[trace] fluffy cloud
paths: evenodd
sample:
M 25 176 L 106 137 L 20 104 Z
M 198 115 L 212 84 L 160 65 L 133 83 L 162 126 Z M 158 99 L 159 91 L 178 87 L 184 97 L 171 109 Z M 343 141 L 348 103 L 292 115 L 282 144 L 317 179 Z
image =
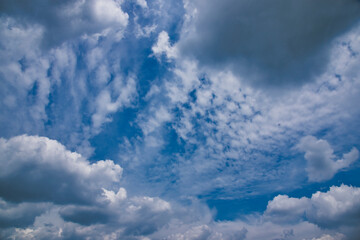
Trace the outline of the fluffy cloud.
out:
M 88 203 L 95 200 L 91 196 L 101 191 L 101 187 L 108 188 L 113 183 L 119 182 L 122 172 L 122 168 L 110 160 L 101 161 L 91 164 L 79 154 L 66 150 L 65 147 L 56 141 L 43 137 L 22 135 L 8 140 L 0 138 L 0 160 L 2 167 L 0 171 L 0 195 L 3 199 L 16 202 L 27 201 L 50 201 L 56 203 Z
M 218 1 L 207 1 L 199 0 L 194 2 L 184 1 L 187 12 L 186 20 L 179 44 L 181 51 L 188 55 L 193 56 L 203 64 L 216 68 L 221 69 L 230 67 L 234 72 L 239 72 L 255 85 L 266 85 L 267 87 L 283 85 L 294 85 L 311 80 L 313 76 L 321 73 L 325 68 L 329 58 L 329 44 L 335 37 L 351 28 L 356 23 L 360 16 L 360 3 L 356 0 L 348 0 L 344 1 L 330 0 L 313 1 L 309 0 L 299 2 L 295 0 L 289 1 L 285 0 L 252 2 L 247 0 L 236 1 L 232 0 Z
M 318 182 L 330 179 L 339 171 L 350 166 L 353 162 L 357 160 L 359 156 L 359 152 L 356 148 L 352 148 L 350 152 L 343 155 L 342 159 L 335 160 L 334 151 L 326 140 L 319 140 L 312 136 L 308 136 L 303 138 L 302 138 L 298 146 L 299 149 L 305 152 L 305 158 L 307 162 L 307 166 L 306 170 L 308 174 L 309 181 Z
M 245 198 L 250 195 L 262 196 L 266 193 L 283 192 L 305 184 L 304 159 L 292 148 L 303 135 L 321 135 L 334 145 L 319 144 L 313 139 L 314 149 L 304 144 L 302 149 L 313 161 L 317 155 L 335 170 L 322 169 L 327 177 L 350 166 L 358 154 L 355 149 L 346 154 L 359 140 L 359 107 L 354 103 L 359 102 L 359 29 L 353 29 L 348 34 L 337 37 L 352 27 L 358 18 L 358 2 L 346 0 L 341 4 L 333 0 L 314 2 L 283 1 L 252 3 L 248 1 L 147 1 L 91 0 L 39 1 L 8 0 L 0 2 L 0 54 L 5 57 L 0 60 L 0 126 L 0 153 L 0 238 L 37 239 L 221 239 L 225 240 L 244 239 L 304 240 L 356 238 L 358 217 L 358 188 L 346 186 L 334 187 L 327 192 L 318 192 L 311 197 L 293 198 L 282 194 L 270 201 L 265 212 L 239 216 L 242 220 L 224 221 L 215 220 L 216 209 L 210 210 L 205 200 L 217 198 Z M 266 85 L 300 82 L 307 76 L 320 73 L 328 63 L 329 67 L 317 80 L 292 91 L 273 96 L 244 84 L 247 80 Z M 228 210 L 238 213 L 239 208 L 230 205 Z M 121 179 L 122 169 L 117 162 L 126 169 L 125 178 Z M 100 160 L 102 155 L 109 156 L 115 160 Z M 334 153 L 344 156 L 335 162 Z M 328 22 L 332 28 L 323 28 Z
M 80 0 L 74 1 L 67 0 L 54 3 L 53 1 L 35 1 L 29 2 L 21 0 L 12 1 L 8 0 L 1 2 L 0 9 L 2 15 L 8 16 L 16 18 L 25 25 L 32 24 L 40 25 L 44 31 L 44 37 L 43 42 L 46 47 L 51 47 L 60 44 L 66 40 L 75 38 L 85 34 L 90 35 L 96 33 L 100 33 L 106 29 L 111 28 L 116 31 L 123 30 L 126 26 L 128 22 L 128 15 L 122 11 L 119 1 L 113 0 L 96 1 L 92 0 L 84 1 Z
M 22 238 L 40 237 L 45 232 L 50 232 L 51 228 L 57 228 L 55 236 L 67 226 L 71 231 L 91 226 L 100 227 L 104 224 L 108 224 L 107 231 L 119 231 L 117 236 L 137 236 L 148 235 L 156 231 L 165 224 L 172 210 L 170 203 L 155 197 L 138 196 L 128 198 L 126 190 L 118 186 L 122 173 L 122 168 L 111 160 L 99 161 L 91 163 L 77 153 L 68 151 L 65 147 L 56 141 L 44 137 L 21 135 L 8 140 L 0 138 L 0 162 L 2 166 L 0 173 L 0 195 L 1 199 L 0 228 L 4 228 L 16 235 L 20 233 L 25 234 Z M 13 227 L 29 227 L 28 231 L 12 232 Z M 35 223 L 38 218 L 43 219 L 45 226 L 40 227 Z
M 339 228 L 343 226 L 358 228 L 360 208 L 360 188 L 343 185 L 338 187 L 332 186 L 328 192 L 316 192 L 309 198 L 304 197 L 299 199 L 297 198 L 290 198 L 285 195 L 279 195 L 269 202 L 265 214 L 266 217 L 270 217 L 270 221 L 276 222 L 289 223 L 295 221 L 293 220 L 302 221 L 306 220 L 319 226 L 325 228 L 333 229 L 334 228 Z
M 344 185 L 330 188 L 329 192 L 317 192 L 310 198 L 303 197 L 299 199 L 280 195 L 271 200 L 263 216 L 247 216 L 245 220 L 219 222 L 214 220 L 211 212 L 206 205 L 194 199 L 185 204 L 173 204 L 157 197 L 137 196 L 130 196 L 125 189 L 121 187 L 119 181 L 123 169 L 109 160 L 91 163 L 79 154 L 69 151 L 62 145 L 56 141 L 43 137 L 23 135 L 9 139 L 0 139 L 0 151 L 2 170 L 0 174 L 1 191 L 0 234 L 2 238 L 13 237 L 23 239 L 88 239 L 151 239 L 221 239 L 225 240 L 244 239 L 261 239 L 265 236 L 269 236 L 273 239 L 327 239 L 329 232 L 336 239 L 342 239 L 345 234 L 352 234 L 359 221 L 360 198 L 360 189 Z M 320 230 L 318 226 L 329 230 Z

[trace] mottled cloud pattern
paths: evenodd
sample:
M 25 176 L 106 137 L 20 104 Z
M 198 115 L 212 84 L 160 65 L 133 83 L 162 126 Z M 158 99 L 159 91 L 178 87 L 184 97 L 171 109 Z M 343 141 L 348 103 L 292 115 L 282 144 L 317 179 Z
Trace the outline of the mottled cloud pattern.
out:
M 360 235 L 360 121 L 360 70 L 360 2 L 356 0 L 276 0 L 272 1 L 228 0 L 221 1 L 187 0 L 55 0 L 1 0 L 0 8 L 0 239 L 41 240 L 85 239 L 166 240 L 358 240 Z

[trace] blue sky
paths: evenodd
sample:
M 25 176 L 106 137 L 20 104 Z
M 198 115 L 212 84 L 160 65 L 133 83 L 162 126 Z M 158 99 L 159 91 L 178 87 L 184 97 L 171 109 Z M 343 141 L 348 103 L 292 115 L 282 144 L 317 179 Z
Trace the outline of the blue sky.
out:
M 91 239 L 238 240 L 248 239 L 293 240 L 357 240 L 360 235 L 360 163 L 359 159 L 360 139 L 360 54 L 360 3 L 356 0 L 278 0 L 270 1 L 226 0 L 222 1 L 186 0 L 68 0 L 64 1 L 36 0 L 30 2 L 19 0 L 1 0 L 0 6 L 0 239 Z

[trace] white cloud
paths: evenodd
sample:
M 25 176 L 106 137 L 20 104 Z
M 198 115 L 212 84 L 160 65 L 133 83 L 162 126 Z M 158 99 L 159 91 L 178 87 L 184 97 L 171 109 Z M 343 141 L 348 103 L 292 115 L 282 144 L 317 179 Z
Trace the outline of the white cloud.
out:
M 300 142 L 297 146 L 300 150 L 305 152 L 305 158 L 307 162 L 307 166 L 306 170 L 308 174 L 309 181 L 318 182 L 330 179 L 339 171 L 350 166 L 351 164 L 359 158 L 359 152 L 356 148 L 352 148 L 352 150 L 348 153 L 344 154 L 342 159 L 335 160 L 334 151 L 326 140 L 319 140 L 312 136 L 306 136 L 300 140 Z
M 282 223 L 288 223 L 297 222 L 303 219 L 305 213 L 305 209 L 310 203 L 310 199 L 303 197 L 299 199 L 297 198 L 290 198 L 285 195 L 277 195 L 273 200 L 268 203 L 267 208 L 265 214 L 271 216 L 269 219 L 270 221 Z
M 172 116 L 169 111 L 165 106 L 162 106 L 156 109 L 154 108 L 150 109 L 150 113 L 147 113 L 151 116 L 149 117 L 144 119 L 138 124 L 140 125 L 142 130 L 145 135 L 148 135 L 152 133 L 157 129 L 161 128 L 163 124 L 171 120 Z
M 128 197 L 125 188 L 119 187 L 122 168 L 111 160 L 99 161 L 92 163 L 85 159 L 78 153 L 68 151 L 65 147 L 56 141 L 43 137 L 21 135 L 8 140 L 0 138 L 0 162 L 2 166 L 0 173 L 0 228 L 7 231 L 0 230 L 0 237 L 19 237 L 23 239 L 45 239 L 94 237 L 94 239 L 101 239 L 108 234 L 114 238 L 126 238 L 133 239 L 151 234 L 166 224 L 172 210 L 170 203 L 157 197 L 137 196 Z
M 136 3 L 143 8 L 147 8 L 148 7 L 147 2 L 146 0 L 136 0 Z
M 99 132 L 101 125 L 112 120 L 108 116 L 111 114 L 126 106 L 130 106 L 134 100 L 137 93 L 136 90 L 136 84 L 135 80 L 131 77 L 123 81 L 120 77 L 115 77 L 112 83 L 108 85 L 105 89 L 102 90 L 96 98 L 95 103 L 95 112 L 92 116 L 92 120 L 94 131 L 95 133 Z
M 302 239 L 315 239 L 337 231 L 337 235 L 332 235 L 336 240 L 341 239 L 342 234 L 350 234 L 359 221 L 360 200 L 360 189 L 344 185 L 330 188 L 329 192 L 317 192 L 310 198 L 291 198 L 280 195 L 271 200 L 263 216 L 248 216 L 246 221 L 214 221 L 211 212 L 207 206 L 195 199 L 185 205 L 173 204 L 157 197 L 139 196 L 130 196 L 124 188 L 120 186 L 121 167 L 108 160 L 91 163 L 79 154 L 69 151 L 62 145 L 56 141 L 43 137 L 23 135 L 6 140 L 0 138 L 0 159 L 2 167 L 0 173 L 0 196 L 5 200 L 0 200 L 0 234 L 1 238 L 16 237 L 23 239 L 84 239 L 89 237 L 95 239 L 213 239 L 235 240 L 244 239 L 263 239 L 266 235 L 274 239 L 288 239 L 287 236 Z M 11 180 L 12 194 L 2 189 L 5 185 Z M 37 196 L 29 194 L 28 189 Z M 317 226 L 326 229 L 321 231 Z M 78 201 L 82 197 L 87 200 Z M 9 203 L 14 200 L 19 203 Z M 346 226 L 345 231 L 341 226 Z
M 326 234 L 322 235 L 322 236 L 318 238 L 314 238 L 311 240 L 340 240 L 344 239 L 344 236 L 341 234 L 336 234 L 335 236 L 327 235 L 329 234 Z
M 99 161 L 95 163 L 91 164 L 79 154 L 69 151 L 62 145 L 56 141 L 44 137 L 21 135 L 8 140 L 0 138 L 0 160 L 2 167 L 0 171 L 0 197 L 9 200 L 17 202 L 26 201 L 49 201 L 57 203 L 85 203 L 93 201 L 91 197 L 94 193 L 101 191 L 101 187 L 109 188 L 114 183 L 119 182 L 122 172 L 122 168 L 110 160 Z
M 25 3 L 21 0 L 9 1 L 7 0 L 2 2 L 2 12 L 20 21 L 29 24 L 36 24 L 42 26 L 44 33 L 44 37 L 43 42 L 46 47 L 51 47 L 62 44 L 65 41 L 79 37 L 83 35 L 87 35 L 98 34 L 110 29 L 115 32 L 124 30 L 128 23 L 128 14 L 123 12 L 118 1 L 114 0 L 109 0 L 99 1 L 93 0 L 85 1 L 81 0 L 71 1 L 62 1 L 54 3 L 53 1 L 33 1 L 30 3 Z
M 125 13 L 123 12 L 119 3 L 115 0 L 107 0 L 99 1 L 93 0 L 92 3 L 92 9 L 94 12 L 95 17 L 96 17 L 99 22 L 103 22 L 107 24 L 118 24 L 121 26 L 126 26 L 128 21 L 129 16 Z
M 170 45 L 170 39 L 168 33 L 164 31 L 161 31 L 159 35 L 156 44 L 153 45 L 152 50 L 155 56 L 159 57 L 158 58 L 164 53 L 167 58 L 168 59 L 172 59 L 177 57 L 178 56 L 177 49 L 176 47 Z
M 332 186 L 328 192 L 316 192 L 309 198 L 304 197 L 299 199 L 297 198 L 290 198 L 285 195 L 279 195 L 269 202 L 264 215 L 268 217 L 270 221 L 275 222 L 290 223 L 294 221 L 304 221 L 306 220 L 321 227 L 332 229 L 344 226 L 351 227 L 356 227 L 359 221 L 360 205 L 360 188 L 342 185 L 338 187 Z

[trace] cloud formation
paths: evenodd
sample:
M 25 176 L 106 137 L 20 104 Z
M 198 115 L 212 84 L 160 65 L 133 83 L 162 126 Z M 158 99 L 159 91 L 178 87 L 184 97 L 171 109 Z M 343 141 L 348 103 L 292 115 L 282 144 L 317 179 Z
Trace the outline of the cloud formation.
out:
M 306 170 L 308 174 L 309 181 L 316 182 L 324 181 L 330 179 L 339 171 L 350 166 L 354 162 L 359 158 L 359 152 L 354 146 L 349 153 L 343 154 L 343 157 L 341 159 L 335 160 L 336 157 L 333 150 L 327 141 L 321 139 L 319 140 L 312 136 L 306 136 L 300 140 L 300 142 L 297 147 L 301 150 L 305 152 L 305 158 L 307 162 L 307 166 Z
M 128 25 L 128 14 L 123 12 L 120 5 L 120 1 L 114 0 L 108 0 L 100 1 L 92 0 L 86 1 L 78 0 L 74 1 L 70 0 L 60 1 L 47 1 L 38 0 L 30 2 L 21 0 L 8 0 L 0 2 L 0 14 L 18 19 L 23 25 L 34 24 L 38 24 L 43 28 L 44 34 L 43 44 L 47 47 L 52 47 L 60 44 L 67 40 L 75 38 L 85 34 L 91 35 L 95 33 L 100 33 L 107 29 L 111 29 L 117 31 L 122 30 Z
M 264 215 L 269 218 L 274 222 L 291 222 L 295 220 L 300 221 L 308 221 L 322 227 L 331 229 L 336 228 L 340 228 L 343 226 L 354 227 L 355 229 L 359 226 L 360 200 L 359 202 L 360 188 L 343 185 L 338 187 L 332 186 L 328 192 L 317 192 L 312 194 L 311 198 L 301 197 L 303 198 L 290 198 L 285 195 L 277 195 L 271 202 L 270 200 Z
M 359 2 L 354 0 L 326 0 L 313 1 L 277 0 L 273 2 L 240 0 L 211 1 L 145 0 L 85 0 L 45 1 L 5 0 L 0 3 L 0 96 L 0 204 L 0 239 L 111 239 L 140 240 L 158 239 L 287 240 L 359 240 L 359 169 L 357 163 L 360 135 L 360 109 L 355 103 L 360 101 L 360 47 Z M 301 85 L 296 89 L 280 88 L 282 95 L 268 94 L 268 87 Z M 290 196 L 294 190 L 305 195 Z M 324 192 L 333 183 L 340 184 Z M 323 136 L 324 141 L 310 136 Z
M 179 48 L 188 55 L 195 57 L 201 64 L 220 69 L 229 68 L 238 73 L 254 85 L 269 87 L 283 85 L 289 86 L 296 85 L 309 81 L 324 70 L 329 60 L 329 47 L 332 40 L 352 27 L 360 18 L 360 3 L 356 0 L 336 1 L 338 0 L 300 1 L 293 0 L 261 1 L 254 2 L 246 0 L 236 1 L 232 0 L 218 1 L 207 1 L 199 0 L 194 2 L 186 1 L 184 6 L 187 10 L 188 17 L 179 42 Z
M 92 163 L 77 153 L 68 151 L 62 144 L 44 137 L 21 135 L 8 140 L 0 138 L 0 162 L 2 166 L 0 173 L 0 228 L 11 229 L 15 227 L 24 228 L 34 226 L 33 230 L 24 231 L 21 239 L 38 238 L 51 227 L 59 228 L 58 237 L 67 239 L 66 235 L 61 234 L 62 229 L 68 227 L 73 230 L 88 226 L 109 225 L 108 231 L 119 231 L 116 236 L 126 236 L 126 237 L 148 235 L 154 232 L 165 224 L 171 210 L 171 205 L 162 199 L 143 196 L 139 196 L 128 198 L 126 190 L 118 186 L 122 173 L 122 168 L 111 160 L 99 161 Z M 37 227 L 36 220 L 43 217 L 49 226 Z M 85 233 L 77 232 L 78 237 Z M 105 235 L 102 231 L 99 240 Z M 51 239 L 57 236 L 50 235 Z M 54 213 L 49 215 L 49 211 Z
M 122 172 L 122 168 L 110 160 L 99 161 L 95 163 L 91 164 L 79 154 L 68 151 L 65 147 L 56 141 L 43 137 L 21 135 L 8 140 L 0 138 L 0 160 L 2 167 L 0 171 L 0 195 L 3 199 L 14 202 L 31 201 L 62 203 L 89 203 L 95 200 L 91 196 L 101 191 L 101 187 L 108 188 L 113 183 L 119 182 Z

